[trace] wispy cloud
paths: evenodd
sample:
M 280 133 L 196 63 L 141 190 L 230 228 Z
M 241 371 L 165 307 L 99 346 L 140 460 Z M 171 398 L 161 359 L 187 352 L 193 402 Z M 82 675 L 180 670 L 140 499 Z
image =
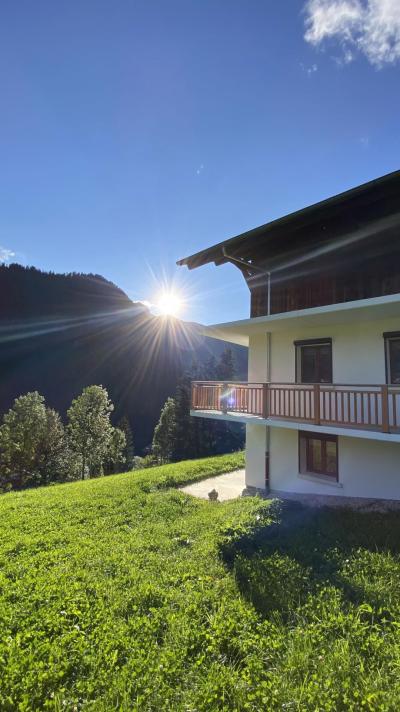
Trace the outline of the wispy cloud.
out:
M 387 64 L 392 64 L 400 59 L 400 0 L 307 0 L 305 7 L 305 40 L 315 46 L 321 45 L 325 40 L 332 39 L 338 41 L 342 48 L 343 57 L 340 63 L 346 64 L 352 61 L 357 52 L 364 54 L 370 63 L 379 68 Z
M 15 252 L 11 250 L 0 246 L 0 263 L 4 263 L 10 261 L 14 256 L 15 258 Z
M 370 141 L 369 136 L 365 135 L 363 136 L 361 136 L 359 140 L 360 143 L 365 149 L 369 147 Z
M 300 66 L 303 72 L 304 72 L 309 76 L 310 76 L 318 71 L 318 67 L 315 63 L 309 66 L 306 66 L 302 63 L 300 63 Z

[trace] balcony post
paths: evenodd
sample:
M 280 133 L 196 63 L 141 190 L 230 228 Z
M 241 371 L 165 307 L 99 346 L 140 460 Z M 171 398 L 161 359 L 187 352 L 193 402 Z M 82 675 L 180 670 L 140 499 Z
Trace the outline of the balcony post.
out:
M 219 399 L 220 409 L 222 413 L 226 414 L 228 409 L 227 407 L 227 403 L 225 399 L 227 395 L 223 391 L 224 386 L 220 383 L 218 386 L 219 395 Z
M 320 425 L 320 384 L 314 384 L 313 388 L 314 390 L 314 422 L 316 425 Z
M 389 418 L 388 395 L 388 386 L 384 384 L 381 388 L 381 398 L 382 420 L 382 431 L 388 434 L 389 430 Z
M 268 401 L 269 393 L 269 388 L 268 383 L 263 383 L 263 389 L 262 394 L 263 392 L 262 399 L 263 397 L 262 406 L 263 419 L 267 419 L 269 414 L 269 405 Z

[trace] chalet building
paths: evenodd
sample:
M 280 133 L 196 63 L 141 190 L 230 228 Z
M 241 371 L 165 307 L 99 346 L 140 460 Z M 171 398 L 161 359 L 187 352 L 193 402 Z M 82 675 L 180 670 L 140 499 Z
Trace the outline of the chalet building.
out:
M 282 493 L 326 495 L 400 500 L 400 170 L 203 250 L 177 263 L 192 269 L 211 262 L 219 265 L 229 262 L 241 271 L 250 291 L 250 318 L 205 328 L 207 335 L 249 347 L 249 382 L 193 382 L 191 414 L 197 417 L 224 419 L 246 424 L 246 486 Z

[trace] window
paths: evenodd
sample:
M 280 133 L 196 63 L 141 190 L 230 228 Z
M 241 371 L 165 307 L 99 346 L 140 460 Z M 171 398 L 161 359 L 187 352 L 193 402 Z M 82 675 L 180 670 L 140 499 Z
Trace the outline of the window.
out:
M 330 478 L 336 482 L 338 478 L 338 449 L 337 436 L 308 432 L 299 432 L 299 472 L 305 474 L 313 474 Z
M 301 383 L 332 383 L 332 343 L 331 339 L 322 339 L 318 340 L 295 341 L 296 353 L 296 382 Z
M 400 332 L 391 332 L 383 334 L 385 341 L 386 376 L 386 381 L 390 384 L 400 384 Z

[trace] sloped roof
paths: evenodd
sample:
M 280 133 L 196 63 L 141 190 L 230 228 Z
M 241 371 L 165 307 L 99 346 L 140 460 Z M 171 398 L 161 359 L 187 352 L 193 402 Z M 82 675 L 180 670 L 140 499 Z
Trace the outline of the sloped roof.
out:
M 292 213 L 209 247 L 185 258 L 178 260 L 177 264 L 181 266 L 186 265 L 190 270 L 208 263 L 213 262 L 218 265 L 231 261 L 247 266 L 262 251 L 275 251 L 277 242 L 281 251 L 285 248 L 282 242 L 288 235 L 307 226 L 330 217 L 336 215 L 345 208 L 360 208 L 364 205 L 369 205 L 385 198 L 398 196 L 398 205 L 400 210 L 400 171 L 395 171 Z

